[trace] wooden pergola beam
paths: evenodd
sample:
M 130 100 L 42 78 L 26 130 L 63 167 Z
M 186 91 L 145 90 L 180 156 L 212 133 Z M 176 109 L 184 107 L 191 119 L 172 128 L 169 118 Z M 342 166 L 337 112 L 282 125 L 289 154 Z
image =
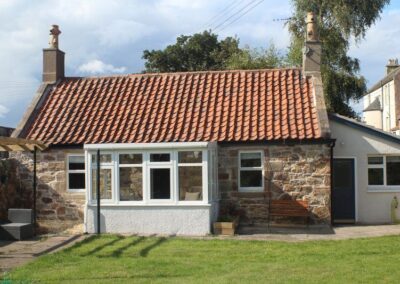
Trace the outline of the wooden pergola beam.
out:
M 40 141 L 18 138 L 0 136 L 0 151 L 5 151 L 9 152 L 18 151 L 32 151 L 36 148 L 41 151 L 45 150 L 48 146 L 46 144 Z

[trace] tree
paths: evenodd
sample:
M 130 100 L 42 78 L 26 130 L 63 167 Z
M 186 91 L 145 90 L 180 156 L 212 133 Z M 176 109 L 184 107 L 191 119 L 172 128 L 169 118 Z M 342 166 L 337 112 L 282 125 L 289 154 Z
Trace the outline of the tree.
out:
M 256 69 L 275 68 L 284 66 L 285 57 L 281 55 L 279 51 L 273 43 L 272 41 L 268 48 L 251 48 L 247 46 L 227 59 L 225 68 L 230 70 L 247 69 Z
M 205 31 L 202 33 L 197 33 L 190 36 L 181 35 L 177 39 L 175 44 L 167 46 L 164 50 L 145 50 L 143 53 L 143 59 L 145 59 L 145 72 L 167 72 L 190 71 L 217 70 L 225 69 L 225 63 L 232 55 L 240 52 L 239 41 L 237 38 L 228 37 L 220 41 L 217 35 L 212 33 L 209 31 Z
M 359 100 L 366 90 L 366 83 L 364 77 L 359 74 L 360 69 L 359 60 L 348 55 L 350 41 L 353 37 L 357 43 L 363 39 L 368 28 L 372 26 L 379 17 L 382 10 L 391 0 L 356 0 L 352 1 L 344 0 L 292 0 L 294 9 L 292 17 L 288 22 L 289 28 L 291 35 L 291 43 L 288 53 L 288 62 L 294 65 L 301 65 L 301 50 L 304 41 L 306 22 L 305 24 L 306 12 L 311 11 L 316 13 L 322 47 L 322 56 L 321 73 L 324 84 L 324 91 L 328 110 L 350 116 L 356 116 L 355 112 L 349 105 L 350 100 Z

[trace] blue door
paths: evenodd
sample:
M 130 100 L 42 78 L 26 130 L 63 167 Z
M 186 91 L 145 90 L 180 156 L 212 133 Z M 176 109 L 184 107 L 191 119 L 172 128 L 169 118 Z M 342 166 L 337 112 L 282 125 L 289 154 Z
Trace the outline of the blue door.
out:
M 334 223 L 355 223 L 355 171 L 354 166 L 355 164 L 354 159 L 348 158 L 339 158 L 333 160 L 333 175 L 332 202 L 332 215 Z

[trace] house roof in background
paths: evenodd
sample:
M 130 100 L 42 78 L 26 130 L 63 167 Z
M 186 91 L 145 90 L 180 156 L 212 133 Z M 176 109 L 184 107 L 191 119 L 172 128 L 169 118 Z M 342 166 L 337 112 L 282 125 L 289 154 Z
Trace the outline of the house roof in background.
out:
M 380 80 L 369 89 L 366 94 L 368 94 L 380 88 L 384 85 L 388 83 L 393 80 L 393 79 L 400 71 L 400 67 L 398 67 L 385 76 L 384 78 Z
M 331 113 L 328 115 L 330 119 L 340 123 L 354 128 L 368 133 L 383 139 L 389 140 L 389 141 L 400 144 L 400 136 L 395 135 L 389 132 L 387 132 L 364 123 L 351 118 L 346 117 L 335 113 Z
M 377 97 L 368 107 L 364 109 L 364 112 L 369 111 L 382 110 L 381 104 L 379 98 Z
M 126 143 L 174 142 L 215 141 L 256 141 L 298 139 L 317 139 L 322 138 L 316 109 L 314 103 L 313 86 L 310 78 L 304 78 L 300 69 L 269 69 L 263 70 L 200 72 L 145 74 L 136 74 L 110 77 L 78 78 L 67 78 L 59 82 L 47 95 L 33 121 L 27 128 L 26 137 L 30 139 L 36 139 L 52 144 Z

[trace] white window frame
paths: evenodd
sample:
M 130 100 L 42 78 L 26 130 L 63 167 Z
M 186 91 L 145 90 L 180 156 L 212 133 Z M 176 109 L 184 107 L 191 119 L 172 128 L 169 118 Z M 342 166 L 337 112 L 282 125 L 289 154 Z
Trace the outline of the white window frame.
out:
M 115 153 L 114 153 L 110 151 L 100 151 L 100 155 L 107 154 L 111 154 L 111 162 L 104 162 L 100 163 L 100 170 L 103 169 L 111 169 L 111 199 L 102 199 L 100 200 L 101 204 L 106 204 L 115 203 L 117 194 L 116 193 L 116 186 L 115 169 L 117 162 L 115 158 Z M 87 173 L 89 184 L 90 185 L 86 187 L 89 188 L 89 195 L 88 193 L 90 203 L 96 203 L 96 199 L 93 199 L 92 179 L 92 169 L 97 170 L 97 164 L 93 164 L 92 161 L 92 156 L 97 156 L 97 152 L 89 152 L 89 156 L 88 159 L 89 165 L 88 169 L 90 169 L 88 175 Z
M 146 179 L 145 154 L 139 151 L 129 151 L 125 150 L 123 151 L 119 151 L 115 153 L 117 162 L 117 167 L 115 179 L 116 179 L 116 187 L 114 188 L 118 189 L 116 193 L 116 201 L 117 203 L 126 204 L 144 204 L 147 198 L 145 193 Z M 142 193 L 143 199 L 141 200 L 133 200 L 121 201 L 120 198 L 120 168 L 142 168 Z M 119 156 L 122 154 L 141 154 L 142 156 L 142 163 L 140 164 L 120 164 Z
M 387 157 L 392 157 L 390 156 L 399 157 L 400 155 L 400 154 L 383 154 L 379 155 L 376 154 L 372 155 L 368 155 L 367 158 L 367 181 L 368 191 L 371 192 L 399 192 L 400 190 L 400 185 L 387 185 Z M 369 182 L 368 169 L 370 169 L 373 168 L 383 169 L 383 185 L 370 185 Z M 382 157 L 383 159 L 383 164 L 373 165 L 368 164 L 368 158 L 370 158 L 371 157 Z
M 67 167 L 66 176 L 66 180 L 67 180 L 66 184 L 67 188 L 67 192 L 72 193 L 80 193 L 85 192 L 87 186 L 86 183 L 86 169 L 85 156 L 86 155 L 82 154 L 70 153 L 72 154 L 67 154 L 67 164 L 66 169 Z M 69 174 L 71 173 L 83 173 L 85 177 L 85 188 L 79 189 L 70 189 L 69 185 L 70 183 L 69 178 Z M 84 159 L 84 169 L 82 170 L 71 170 L 69 169 L 70 159 L 72 157 L 83 157 Z
M 238 184 L 239 192 L 260 192 L 264 191 L 264 152 L 261 150 L 243 150 L 238 152 Z M 260 170 L 261 172 L 261 179 L 262 179 L 261 183 L 261 187 L 241 187 L 241 182 L 240 177 L 241 171 L 253 171 L 255 170 Z M 259 167 L 241 167 L 241 154 L 244 153 L 260 153 L 261 162 L 261 166 Z
M 155 151 L 148 151 L 146 154 L 146 164 L 147 182 L 147 186 L 145 187 L 147 198 L 148 204 L 159 204 L 172 203 L 175 199 L 175 195 L 176 190 L 174 190 L 174 176 L 173 171 L 174 165 L 173 167 L 174 162 L 173 151 L 153 150 Z M 170 199 L 151 199 L 151 169 L 170 169 Z M 151 162 L 150 159 L 151 154 L 170 154 L 170 161 L 166 162 Z
M 176 174 L 175 172 L 176 180 L 176 194 L 177 204 L 194 204 L 208 200 L 208 189 L 209 185 L 208 178 L 208 167 L 207 163 L 208 159 L 208 151 L 200 149 L 182 149 L 176 151 L 175 155 L 176 155 L 175 159 L 176 163 Z M 179 200 L 180 193 L 179 190 L 179 167 L 201 167 L 202 171 L 202 198 L 199 200 Z M 179 163 L 179 152 L 189 152 L 191 151 L 200 151 L 202 154 L 202 161 L 197 163 Z M 209 178 L 211 178 L 211 174 L 210 176 Z M 203 188 L 207 188 L 206 190 Z
M 112 163 L 101 163 L 101 168 L 112 168 L 112 199 L 108 200 L 101 199 L 101 203 L 110 206 L 203 206 L 205 205 L 210 206 L 209 191 L 208 153 L 210 150 L 207 143 L 202 142 L 184 143 L 179 143 L 171 142 L 171 143 L 130 144 L 99 144 L 85 145 L 85 153 L 87 164 L 86 180 L 87 182 L 87 201 L 90 206 L 96 205 L 96 201 L 92 197 L 92 170 L 95 166 L 91 160 L 92 155 L 96 155 L 97 146 L 100 150 L 100 154 L 112 154 Z M 179 200 L 178 151 L 202 151 L 202 199 L 193 201 Z M 142 166 L 143 180 L 143 201 L 120 201 L 119 190 L 119 168 L 125 166 L 130 167 L 130 165 L 119 165 L 119 154 L 143 154 Z M 169 168 L 171 173 L 171 199 L 150 199 L 150 168 Z M 170 162 L 150 162 L 150 154 L 154 153 L 170 153 Z M 157 148 L 156 146 L 163 144 L 168 144 L 169 147 L 161 147 Z M 200 162 L 195 164 L 200 167 Z

